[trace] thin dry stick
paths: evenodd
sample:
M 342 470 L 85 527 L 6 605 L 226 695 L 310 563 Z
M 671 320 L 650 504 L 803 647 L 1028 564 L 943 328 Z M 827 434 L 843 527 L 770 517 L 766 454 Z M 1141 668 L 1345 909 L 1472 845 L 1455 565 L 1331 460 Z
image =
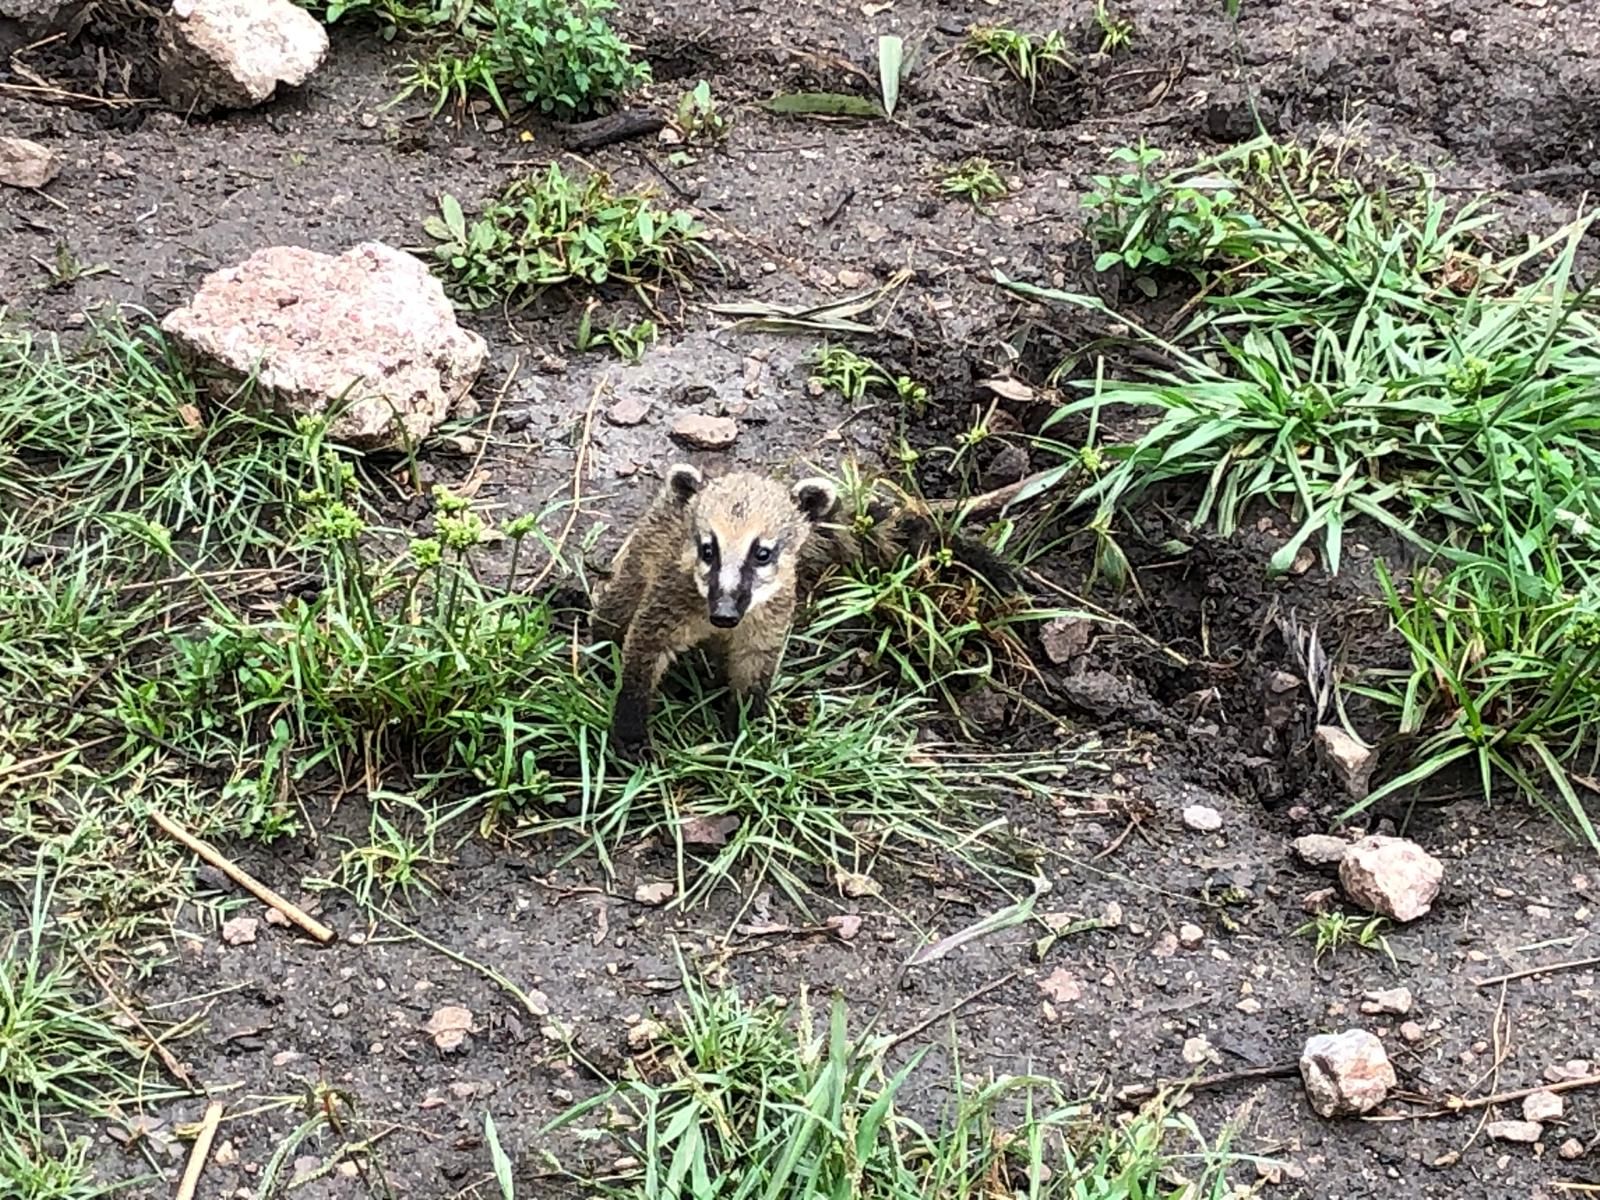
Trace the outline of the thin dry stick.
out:
M 1600 1087 L 1600 1074 L 1592 1074 L 1583 1077 L 1500 1092 L 1487 1096 L 1469 1099 L 1451 1097 L 1443 1101 L 1442 1112 L 1451 1113 L 1467 1111 L 1521 1100 L 1531 1095 L 1543 1093 L 1559 1093 L 1593 1087 Z
M 556 566 L 576 521 L 581 501 L 583 476 L 587 461 L 594 414 L 601 396 L 609 385 L 609 375 L 605 375 L 597 384 L 585 414 L 581 437 L 573 472 L 571 504 L 566 520 L 549 554 L 549 559 L 545 566 L 527 587 L 526 592 L 535 592 Z
M 213 847 L 197 838 L 157 810 L 150 809 L 151 820 L 166 833 L 242 887 L 295 923 L 321 943 L 331 942 L 335 936 L 334 931 L 264 884 L 255 879 Z
M 132 1010 L 79 947 L 74 947 L 75 953 L 89 975 L 98 983 L 105 994 L 120 1011 L 144 1037 L 160 1059 L 166 1070 L 180 1083 L 192 1089 L 195 1085 L 187 1070 Z
M 189 1159 L 186 1170 L 175 1196 L 175 1200 L 194 1200 L 200 1177 L 209 1158 L 210 1149 L 225 1108 L 221 1101 L 212 1101 L 208 1106 Z
M 1219 1073 L 1190 1080 L 1170 1080 L 1124 1088 L 1115 1095 L 1115 1102 L 1125 1105 L 1141 1103 L 1154 1098 L 1164 1091 L 1179 1088 L 1190 1092 L 1223 1087 L 1236 1083 L 1290 1077 L 1299 1073 L 1298 1063 L 1282 1063 Z
M 994 515 L 1002 510 L 1025 489 L 1057 472 L 1057 467 L 1035 472 L 1023 479 L 968 499 L 952 498 L 929 501 L 929 508 L 938 513 L 962 512 L 964 525 Z
M 1569 960 L 1540 966 L 1536 966 L 1497 976 L 1473 980 L 1474 986 L 1479 987 L 1511 982 L 1535 976 L 1600 966 L 1600 955 L 1581 959 Z
M 1506 988 L 1502 984 L 1491 1028 L 1494 1050 L 1494 1056 L 1490 1074 L 1490 1088 L 1498 1086 L 1500 1067 L 1509 1052 L 1509 1021 L 1505 1014 Z M 1483 1113 L 1471 1134 L 1459 1150 L 1447 1152 L 1435 1159 L 1432 1165 L 1436 1167 L 1447 1167 L 1459 1161 L 1481 1136 L 1488 1122 L 1490 1105 L 1486 1102 L 1480 1105 L 1473 1104 L 1469 1107 L 1483 1107 Z M 1459 1111 L 1466 1111 L 1470 1104 L 1464 1100 Z
M 519 373 L 522 357 L 518 355 L 514 360 L 506 379 L 494 398 L 484 436 L 480 441 L 478 450 L 467 476 L 469 480 L 477 474 L 485 454 L 490 437 L 503 402 Z
M 884 1051 L 890 1050 L 919 1035 L 938 1022 L 956 1013 L 990 993 L 1016 980 L 1020 973 L 1014 971 L 981 987 L 901 1033 L 893 1036 L 883 1047 Z

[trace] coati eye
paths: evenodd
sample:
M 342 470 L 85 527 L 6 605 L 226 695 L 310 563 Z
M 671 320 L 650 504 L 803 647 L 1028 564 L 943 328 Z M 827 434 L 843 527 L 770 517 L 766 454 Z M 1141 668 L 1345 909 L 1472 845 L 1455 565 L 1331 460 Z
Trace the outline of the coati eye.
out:
M 773 559 L 773 552 L 770 547 L 757 545 L 752 552 L 752 557 L 755 563 L 759 565 L 766 565 Z
M 699 550 L 699 556 L 701 561 L 707 564 L 713 563 L 716 556 L 716 547 L 714 542 L 710 541 L 705 541 L 701 543 Z

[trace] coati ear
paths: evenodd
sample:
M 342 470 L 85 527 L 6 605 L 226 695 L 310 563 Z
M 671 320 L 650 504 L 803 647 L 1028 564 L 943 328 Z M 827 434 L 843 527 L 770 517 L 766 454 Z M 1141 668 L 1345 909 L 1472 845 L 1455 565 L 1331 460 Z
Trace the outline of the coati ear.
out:
M 704 477 L 700 470 L 691 465 L 681 463 L 670 466 L 666 479 L 667 488 L 674 499 L 680 504 L 686 504 L 704 485 Z
M 813 523 L 819 522 L 831 515 L 838 503 L 838 493 L 833 484 L 825 478 L 812 477 L 798 481 L 791 490 L 791 495 L 799 510 Z

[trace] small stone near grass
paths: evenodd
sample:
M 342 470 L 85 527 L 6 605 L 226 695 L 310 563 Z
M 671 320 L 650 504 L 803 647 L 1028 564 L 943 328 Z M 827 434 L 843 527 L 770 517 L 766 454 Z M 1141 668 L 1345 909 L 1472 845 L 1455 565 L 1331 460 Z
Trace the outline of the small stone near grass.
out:
M 330 44 L 322 23 L 289 0 L 173 0 L 171 10 L 163 16 L 158 30 L 159 90 L 166 103 L 182 113 L 206 114 L 223 109 L 251 108 L 271 98 L 280 84 L 293 87 L 303 84 L 324 60 Z
M 438 1009 L 421 1028 L 430 1036 L 439 1050 L 447 1053 L 462 1048 L 468 1034 L 475 1031 L 474 1015 L 463 1006 L 446 1005 Z
M 1092 629 L 1092 623 L 1084 618 L 1064 615 L 1054 618 L 1040 627 L 1039 635 L 1041 644 L 1046 656 L 1051 663 L 1058 665 L 1066 664 L 1086 651 Z
M 1570 1161 L 1583 1157 L 1585 1150 L 1584 1144 L 1576 1138 L 1569 1138 L 1562 1143 L 1558 1150 L 1558 1154 L 1562 1159 Z
M 1299 1062 L 1300 1072 L 1312 1109 L 1325 1118 L 1364 1114 L 1379 1105 L 1398 1081 L 1379 1038 L 1364 1029 L 1352 1029 L 1341 1033 L 1315 1035 L 1307 1041 Z
M 1315 890 L 1306 894 L 1302 899 L 1302 907 L 1305 912 L 1312 914 L 1318 914 L 1330 911 L 1335 907 L 1337 899 L 1337 889 L 1330 887 Z
M 1219 831 L 1223 826 L 1223 817 L 1216 809 L 1206 805 L 1194 804 L 1183 809 L 1182 816 L 1183 823 L 1191 830 L 1207 833 Z
M 1039 989 L 1054 1002 L 1063 1004 L 1075 1002 L 1080 999 L 1083 993 L 1083 982 L 1064 968 L 1059 968 L 1038 983 Z
M 828 917 L 825 924 L 830 933 L 840 941 L 849 942 L 855 939 L 859 934 L 862 924 L 862 918 L 855 914 L 843 914 Z
M 880 896 L 882 892 L 881 885 L 864 873 L 841 871 L 836 872 L 835 882 L 842 896 L 849 899 L 860 899 Z
M 1547 1091 L 1539 1091 L 1531 1094 L 1523 1099 L 1522 1110 L 1524 1120 L 1531 1122 L 1546 1122 L 1558 1120 L 1564 1115 L 1564 1100 L 1560 1094 Z
M 1194 949 L 1200 947 L 1204 941 L 1204 932 L 1198 925 L 1186 923 L 1181 925 L 1178 936 L 1180 944 L 1187 949 Z
M 1369 990 L 1365 992 L 1360 1008 L 1362 1012 L 1369 1015 L 1384 1014 L 1405 1015 L 1409 1013 L 1413 1003 L 1413 997 L 1409 989 L 1405 987 L 1387 989 Z
M 1400 922 L 1413 921 L 1426 914 L 1438 892 L 1444 876 L 1443 864 L 1415 843 L 1406 839 L 1373 835 L 1354 843 L 1341 861 L 1339 868 L 1341 885 L 1350 899 L 1370 911 Z
M 1486 1127 L 1487 1136 L 1495 1140 L 1518 1143 L 1531 1144 L 1538 1142 L 1543 1134 L 1543 1127 L 1539 1123 L 1523 1120 L 1507 1120 L 1490 1121 Z
M 216 378 L 212 391 L 220 401 L 232 398 L 246 379 L 255 379 L 248 398 L 255 406 L 295 416 L 331 414 L 328 438 L 360 450 L 404 449 L 431 435 L 476 378 L 488 357 L 483 337 L 461 328 L 439 282 L 418 258 L 378 242 L 366 242 L 337 257 L 290 245 L 259 250 L 239 264 L 206 275 L 190 302 L 168 314 L 160 324 L 186 358 Z
M 606 420 L 614 425 L 625 427 L 637 426 L 645 420 L 651 410 L 651 402 L 648 398 L 638 395 L 628 395 L 612 404 L 605 412 Z
M 1315 740 L 1319 758 L 1335 776 L 1353 799 L 1364 799 L 1367 795 L 1374 762 L 1373 752 L 1362 745 L 1339 725 L 1323 725 L 1316 728 Z
M 670 882 L 641 883 L 635 888 L 634 898 L 636 902 L 649 906 L 659 906 L 664 904 L 675 895 L 675 886 Z
M 738 435 L 738 426 L 732 418 L 687 413 L 679 415 L 674 421 L 671 432 L 673 438 L 693 448 L 711 451 L 726 450 L 734 444 Z
M 1413 1020 L 1402 1023 L 1399 1027 L 1399 1032 L 1402 1039 L 1408 1043 L 1413 1044 L 1421 1043 L 1425 1036 L 1425 1032 L 1422 1026 Z
M 224 942 L 231 946 L 239 946 L 256 942 L 259 921 L 252 917 L 235 917 L 224 922 L 221 932 Z
M 1293 846 L 1296 856 L 1307 865 L 1320 867 L 1335 866 L 1340 863 L 1352 844 L 1349 840 L 1337 836 L 1322 834 L 1307 834 L 1294 839 Z
M 1219 1060 L 1219 1055 L 1205 1036 L 1194 1036 L 1185 1040 L 1181 1053 L 1184 1062 L 1193 1066 L 1197 1066 L 1207 1062 L 1215 1062 Z
M 60 160 L 54 152 L 39 143 L 16 137 L 0 137 L 0 184 L 21 189 L 41 188 L 56 178 L 60 170 Z

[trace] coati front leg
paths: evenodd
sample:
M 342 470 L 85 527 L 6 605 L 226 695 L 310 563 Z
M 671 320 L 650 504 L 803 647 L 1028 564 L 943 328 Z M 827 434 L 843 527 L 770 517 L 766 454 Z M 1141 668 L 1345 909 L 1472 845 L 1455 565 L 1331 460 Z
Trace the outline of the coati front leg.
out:
M 724 730 L 730 741 L 739 735 L 742 710 L 752 722 L 767 714 L 769 703 L 769 692 L 780 662 L 783 643 L 783 633 L 788 624 L 785 620 L 773 630 L 753 628 L 746 636 L 730 639 L 726 652 L 726 668 L 730 690 L 728 704 L 724 714 Z
M 611 740 L 621 754 L 634 761 L 650 753 L 649 721 L 654 693 L 673 658 L 673 651 L 664 644 L 660 634 L 669 615 L 653 608 L 647 608 L 635 616 L 624 639 L 622 647 L 621 676 L 611 724 Z

